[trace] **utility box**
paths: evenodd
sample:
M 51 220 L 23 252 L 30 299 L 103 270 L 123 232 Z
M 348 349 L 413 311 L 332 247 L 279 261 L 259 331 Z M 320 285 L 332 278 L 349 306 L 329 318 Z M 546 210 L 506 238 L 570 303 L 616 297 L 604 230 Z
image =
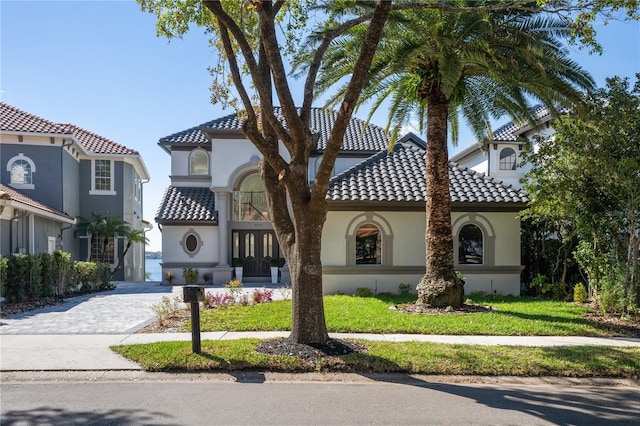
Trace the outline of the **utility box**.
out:
M 204 301 L 204 287 L 196 285 L 184 285 L 183 288 L 183 303 L 195 303 L 199 302 Z

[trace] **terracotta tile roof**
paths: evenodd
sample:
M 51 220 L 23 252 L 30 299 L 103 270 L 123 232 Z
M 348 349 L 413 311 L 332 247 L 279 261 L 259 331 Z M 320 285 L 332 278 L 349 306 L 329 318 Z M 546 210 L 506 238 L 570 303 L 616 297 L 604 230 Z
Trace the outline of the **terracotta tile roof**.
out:
M 387 149 L 389 143 L 389 139 L 382 128 L 371 124 L 367 125 L 366 129 L 363 133 L 365 122 L 357 118 L 352 118 L 345 133 L 342 151 L 368 151 L 375 152 Z M 204 129 L 219 130 L 241 130 L 242 123 L 234 113 L 173 134 L 160 139 L 160 144 L 181 144 L 194 145 L 209 144 L 203 132 Z M 337 112 L 325 110 L 320 108 L 311 108 L 310 130 L 319 135 L 315 149 L 322 152 L 326 147 L 331 130 L 337 117 Z M 279 120 L 284 124 L 284 118 L 280 107 L 275 107 L 274 111 Z
M 392 152 L 383 151 L 356 165 L 331 179 L 327 196 L 328 200 L 341 201 L 425 201 L 426 180 L 425 175 L 425 151 L 417 146 L 398 143 Z M 467 168 L 462 168 L 455 163 L 449 162 L 449 171 L 451 198 L 452 202 L 489 203 L 526 203 L 528 199 L 525 192 Z
M 9 186 L 0 183 L 0 200 L 8 200 L 15 201 L 19 203 L 36 209 L 41 211 L 59 216 L 66 219 L 72 220 L 75 219 L 65 213 L 33 199 L 30 197 L 16 190 Z
M 87 152 L 98 154 L 110 154 L 133 155 L 140 155 L 137 151 L 126 147 L 101 136 L 95 134 L 72 124 L 62 124 L 54 123 L 21 110 L 3 102 L 0 102 L 0 130 L 5 131 L 31 133 L 38 133 L 57 134 L 73 136 Z
M 168 221 L 201 221 L 206 222 L 217 221 L 218 217 L 218 213 L 215 209 L 215 194 L 206 187 L 177 187 L 171 186 L 166 189 L 156 214 L 155 221 L 160 223 Z
M 65 124 L 65 129 L 67 129 L 86 150 L 96 154 L 108 154 L 131 155 L 139 155 L 138 151 L 126 147 L 122 145 L 72 124 Z
M 49 121 L 34 115 L 27 113 L 4 102 L 0 102 L 0 130 L 4 131 L 36 133 L 63 134 L 68 134 L 64 126 Z

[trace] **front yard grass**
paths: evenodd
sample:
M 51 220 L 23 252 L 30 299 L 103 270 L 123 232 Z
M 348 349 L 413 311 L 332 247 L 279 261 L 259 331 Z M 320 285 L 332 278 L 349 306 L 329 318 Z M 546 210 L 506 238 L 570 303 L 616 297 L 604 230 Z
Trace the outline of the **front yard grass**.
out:
M 387 342 L 356 340 L 366 349 L 360 352 L 312 360 L 286 355 L 267 355 L 256 351 L 259 339 L 240 339 L 225 341 L 202 341 L 202 354 L 192 354 L 191 342 L 164 342 L 111 347 L 114 351 L 138 363 L 147 371 L 233 371 L 242 370 L 290 372 L 333 371 L 367 373 L 396 373 L 451 375 L 486 375 L 586 377 L 640 378 L 640 348 L 580 346 L 550 347 L 520 347 L 440 344 L 427 342 Z M 472 300 L 476 304 L 492 306 L 492 311 L 462 314 L 442 312 L 436 315 L 411 314 L 390 310 L 390 306 L 415 301 L 413 296 L 385 295 L 362 297 L 338 295 L 324 297 L 326 321 L 329 332 L 476 335 L 494 335 L 619 336 L 624 334 L 620 329 L 585 318 L 590 308 L 570 303 L 531 298 L 497 296 Z M 201 313 L 201 331 L 258 331 L 291 330 L 291 300 L 286 300 L 250 306 L 231 306 L 206 310 Z
M 260 339 L 240 339 L 225 341 L 203 341 L 201 354 L 192 354 L 191 342 L 165 342 L 112 347 L 114 351 L 138 363 L 147 371 L 229 371 L 248 370 L 286 372 L 297 372 L 332 371 L 366 373 L 399 373 L 445 375 L 539 376 L 580 377 L 604 377 L 637 379 L 640 369 L 640 348 L 611 348 L 588 346 L 562 347 L 519 347 L 440 344 L 425 342 L 380 342 L 357 340 L 368 349 L 366 353 L 354 353 L 311 361 L 292 356 L 269 356 L 255 351 Z
M 390 310 L 390 306 L 414 301 L 416 296 L 383 295 L 372 297 L 357 297 L 345 295 L 335 295 L 324 297 L 326 323 L 329 332 L 369 333 L 397 333 L 451 335 L 566 336 L 612 336 L 621 335 L 609 326 L 584 318 L 590 308 L 570 303 L 523 297 L 498 296 L 472 300 L 476 303 L 491 306 L 493 311 L 462 314 L 446 313 L 435 315 L 411 314 Z M 201 315 L 201 331 L 285 331 L 291 328 L 291 300 L 285 300 L 251 306 L 230 306 L 203 311 Z

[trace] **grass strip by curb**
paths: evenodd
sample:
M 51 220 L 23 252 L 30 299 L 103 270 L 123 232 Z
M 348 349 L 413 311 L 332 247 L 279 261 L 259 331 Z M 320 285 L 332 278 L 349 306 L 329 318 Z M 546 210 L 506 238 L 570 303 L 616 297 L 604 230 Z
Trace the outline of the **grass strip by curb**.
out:
M 115 352 L 138 363 L 147 371 L 228 371 L 251 370 L 281 372 L 322 372 L 401 373 L 443 375 L 531 376 L 583 377 L 604 377 L 638 379 L 640 375 L 640 348 L 618 348 L 590 346 L 525 347 L 442 344 L 426 342 L 378 342 L 357 340 L 367 348 L 367 353 L 356 353 L 310 361 L 291 356 L 270 356 L 255 351 L 260 339 L 241 339 L 225 341 L 202 341 L 202 354 L 192 354 L 190 342 L 162 342 L 143 344 L 112 346 Z

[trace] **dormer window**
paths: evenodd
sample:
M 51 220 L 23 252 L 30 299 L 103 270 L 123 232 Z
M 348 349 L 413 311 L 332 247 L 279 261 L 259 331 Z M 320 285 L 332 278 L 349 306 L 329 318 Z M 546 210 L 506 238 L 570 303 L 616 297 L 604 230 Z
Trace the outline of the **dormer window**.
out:
M 500 150 L 499 161 L 499 170 L 516 170 L 516 166 L 517 158 L 515 150 L 509 147 Z
M 21 154 L 10 159 L 7 164 L 7 170 L 10 174 L 10 185 L 17 189 L 34 189 L 33 178 L 33 173 L 35 173 L 36 169 L 35 165 L 31 159 Z
M 207 152 L 201 149 L 196 149 L 191 152 L 189 158 L 189 170 L 191 175 L 207 175 L 209 172 L 209 158 Z

